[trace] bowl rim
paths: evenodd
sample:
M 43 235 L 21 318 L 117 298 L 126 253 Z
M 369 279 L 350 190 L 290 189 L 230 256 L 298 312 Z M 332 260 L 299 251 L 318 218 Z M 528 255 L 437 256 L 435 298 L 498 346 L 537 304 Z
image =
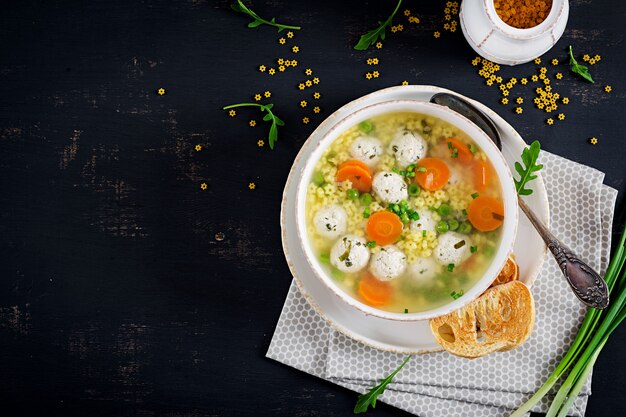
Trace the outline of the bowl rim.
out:
M 335 123 L 317 143 L 299 176 L 296 194 L 296 226 L 298 238 L 307 262 L 316 276 L 342 301 L 368 315 L 372 315 L 380 318 L 398 321 L 415 321 L 431 319 L 461 308 L 471 302 L 486 290 L 502 268 L 512 250 L 517 230 L 518 216 L 517 196 L 509 167 L 501 153 L 486 134 L 465 117 L 443 106 L 419 100 L 387 100 L 357 109 Z M 461 297 L 434 309 L 413 313 L 395 313 L 377 309 L 367 305 L 350 295 L 335 283 L 323 269 L 309 243 L 305 216 L 306 198 L 309 180 L 315 165 L 324 151 L 345 129 L 373 116 L 393 112 L 413 112 L 441 118 L 462 130 L 475 141 L 487 155 L 499 176 L 506 216 L 503 226 L 503 233 L 500 246 L 484 276 L 479 280 Z
M 511 26 L 502 20 L 495 9 L 494 0 L 483 0 L 483 4 L 488 18 L 492 23 L 494 28 L 500 32 L 514 39 L 526 40 L 535 38 L 553 29 L 557 24 L 562 14 L 565 7 L 566 0 L 552 0 L 552 5 L 548 14 L 541 23 L 533 27 L 524 29 Z

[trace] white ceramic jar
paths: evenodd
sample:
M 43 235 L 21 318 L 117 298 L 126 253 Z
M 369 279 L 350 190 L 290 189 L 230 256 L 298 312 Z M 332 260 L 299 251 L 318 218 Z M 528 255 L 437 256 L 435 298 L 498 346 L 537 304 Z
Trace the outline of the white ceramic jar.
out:
M 462 32 L 470 45 L 478 54 L 487 59 L 500 64 L 515 65 L 528 62 L 543 54 L 553 47 L 565 30 L 569 13 L 569 0 L 552 0 L 552 8 L 544 21 L 535 27 L 524 29 L 515 28 L 506 24 L 498 15 L 495 9 L 493 0 L 463 0 L 461 6 L 459 15 Z

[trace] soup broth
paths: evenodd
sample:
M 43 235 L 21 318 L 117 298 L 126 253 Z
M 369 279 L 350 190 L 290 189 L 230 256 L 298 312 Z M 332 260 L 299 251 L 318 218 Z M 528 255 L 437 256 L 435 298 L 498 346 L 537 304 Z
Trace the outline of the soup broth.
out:
M 500 183 L 490 162 L 483 151 L 463 131 L 436 117 L 415 113 L 404 112 L 379 115 L 347 129 L 338 136 L 317 162 L 308 186 L 306 200 L 306 217 L 308 237 L 314 251 L 329 275 L 350 296 L 377 309 L 398 313 L 415 313 L 439 307 L 461 296 L 481 278 L 490 264 L 500 242 L 504 212 Z

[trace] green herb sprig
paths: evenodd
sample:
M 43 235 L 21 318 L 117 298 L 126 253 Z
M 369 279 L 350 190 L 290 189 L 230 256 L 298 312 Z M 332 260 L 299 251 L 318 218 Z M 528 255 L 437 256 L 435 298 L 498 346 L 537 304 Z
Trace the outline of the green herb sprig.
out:
M 576 60 L 573 55 L 572 47 L 570 44 L 569 49 L 569 53 L 571 69 L 572 72 L 579 75 L 584 79 L 591 83 L 595 83 L 588 70 L 588 67 L 584 65 L 578 64 Z
M 355 50 L 365 50 L 376 43 L 380 39 L 385 41 L 386 32 L 386 28 L 392 25 L 392 20 L 399 9 L 403 0 L 399 0 L 392 14 L 383 22 L 378 21 L 379 25 L 377 28 L 370 31 L 361 36 L 358 43 L 354 47 Z
M 259 107 L 262 112 L 266 112 L 265 116 L 263 117 L 263 121 L 271 121 L 271 124 L 269 132 L 268 139 L 270 149 L 274 149 L 275 142 L 278 140 L 278 126 L 284 126 L 284 122 L 277 116 L 271 111 L 273 104 L 245 103 L 239 103 L 237 104 L 230 105 L 223 107 L 223 110 L 226 110 L 238 107 Z
M 384 379 L 380 381 L 380 383 L 365 394 L 359 395 L 358 399 L 353 411 L 355 415 L 356 414 L 363 413 L 367 411 L 370 405 L 373 408 L 375 408 L 377 399 L 385 390 L 388 384 L 392 381 L 395 376 L 405 365 L 411 358 L 411 356 L 407 356 L 400 366 L 392 373 Z
M 280 32 L 287 29 L 292 30 L 299 30 L 302 28 L 299 26 L 293 26 L 280 24 L 275 21 L 275 18 L 273 18 L 269 21 L 260 17 L 253 11 L 244 5 L 241 0 L 236 0 L 236 3 L 231 4 L 231 8 L 236 12 L 241 13 L 247 15 L 253 19 L 253 21 L 247 24 L 249 28 L 255 28 L 263 24 L 271 26 L 278 28 L 278 32 Z
M 540 150 L 540 142 L 536 140 L 529 145 L 531 146 L 524 149 L 521 156 L 524 166 L 518 162 L 515 162 L 515 168 L 520 176 L 519 180 L 514 180 L 517 192 L 520 195 L 526 196 L 532 194 L 533 190 L 526 188 L 525 187 L 528 182 L 537 178 L 536 172 L 537 172 L 543 168 L 543 164 L 537 164 L 537 162 Z

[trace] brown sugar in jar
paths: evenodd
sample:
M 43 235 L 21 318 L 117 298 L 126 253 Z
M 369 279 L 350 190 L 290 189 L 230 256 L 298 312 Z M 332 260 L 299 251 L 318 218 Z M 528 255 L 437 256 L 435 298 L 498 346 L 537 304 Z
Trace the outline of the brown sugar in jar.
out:
M 494 6 L 498 15 L 507 25 L 521 29 L 527 29 L 538 25 L 545 20 L 549 13 L 552 6 L 552 0 L 494 0 Z

